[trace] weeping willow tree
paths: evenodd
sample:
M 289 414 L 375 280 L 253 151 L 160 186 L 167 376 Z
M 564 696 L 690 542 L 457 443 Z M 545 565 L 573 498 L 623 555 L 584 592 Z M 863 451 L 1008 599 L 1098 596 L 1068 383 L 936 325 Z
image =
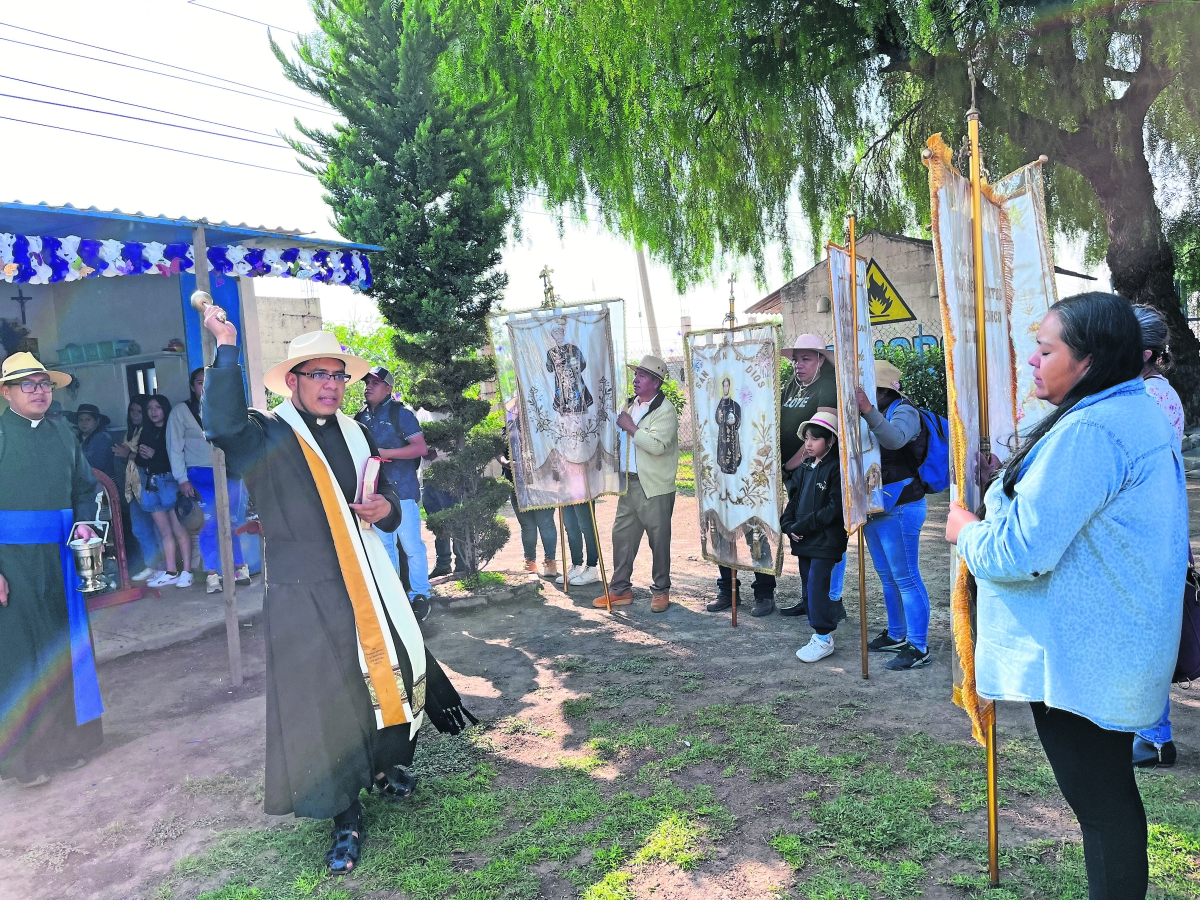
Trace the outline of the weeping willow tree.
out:
M 839 232 L 851 202 L 865 227 L 917 233 L 929 218 L 927 180 L 918 154 L 928 134 L 941 131 L 952 145 L 962 140 L 974 73 L 988 169 L 998 176 L 1044 153 L 1050 158 L 1048 207 L 1058 233 L 1085 236 L 1090 260 L 1107 259 L 1115 289 L 1132 301 L 1154 304 L 1170 316 L 1181 386 L 1195 414 L 1200 400 L 1200 347 L 1183 320 L 1175 284 L 1175 257 L 1166 227 L 1196 214 L 1200 144 L 1200 5 L 1192 0 L 1038 2 L 919 0 L 624 0 L 543 0 L 535 6 L 516 0 L 451 0 L 445 12 L 457 36 L 449 66 L 464 97 L 505 91 L 514 99 L 503 142 L 514 189 L 542 191 L 549 201 L 586 215 L 585 199 L 599 199 L 603 224 L 642 243 L 672 267 L 681 286 L 706 277 L 717 253 L 747 256 L 762 274 L 768 246 L 791 239 L 788 202 L 797 197 L 812 230 L 814 256 L 826 238 Z

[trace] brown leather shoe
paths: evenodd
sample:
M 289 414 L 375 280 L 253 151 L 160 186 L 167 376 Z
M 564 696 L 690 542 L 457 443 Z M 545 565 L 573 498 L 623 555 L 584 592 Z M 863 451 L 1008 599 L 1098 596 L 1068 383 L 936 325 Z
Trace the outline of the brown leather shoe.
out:
M 632 590 L 624 594 L 610 594 L 611 600 L 612 607 L 632 605 Z M 608 601 L 605 595 L 602 595 L 593 600 L 593 606 L 597 608 L 606 609 L 608 605 Z
M 543 576 L 549 578 L 554 578 L 558 575 L 557 562 L 555 559 L 545 559 L 543 565 Z
M 656 613 L 661 613 L 666 611 L 669 606 L 669 593 L 656 593 L 652 595 L 651 612 Z
M 528 573 L 532 573 L 537 574 L 537 566 L 535 560 L 530 560 L 526 559 L 524 563 L 524 571 Z

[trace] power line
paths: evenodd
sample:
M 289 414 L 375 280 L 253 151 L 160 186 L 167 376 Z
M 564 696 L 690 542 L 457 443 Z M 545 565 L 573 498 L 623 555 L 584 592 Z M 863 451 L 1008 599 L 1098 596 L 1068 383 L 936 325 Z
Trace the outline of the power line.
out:
M 120 51 L 113 50 L 102 46 L 87 43 L 3 22 L 0 22 L 2 26 L 71 44 L 164 67 L 176 70 L 222 82 L 272 95 L 286 100 L 314 105 L 309 101 L 278 92 L 258 88 L 252 85 L 190 69 Z
M 4 116 L 0 116 L 0 120 L 32 125 L 72 133 L 111 140 L 139 146 L 169 151 L 200 158 L 233 164 L 300 177 L 315 177 L 307 173 L 292 171 L 209 155 L 167 146 L 148 143 L 115 136 L 95 133 L 39 122 Z
M 168 127 L 260 145 L 283 150 L 289 149 L 287 145 L 281 142 L 271 143 L 250 138 L 226 134 L 174 123 L 160 121 L 108 111 L 79 106 L 0 92 L 0 98 L 14 99 L 109 116 L 150 124 Z
M 198 8 L 225 15 L 256 24 L 265 26 L 270 29 L 274 29 L 295 35 L 299 34 L 298 32 L 268 23 L 214 7 L 207 6 L 194 0 L 187 0 L 188 5 L 192 5 Z
M 97 95 L 23 79 L 8 75 L 0 74 L 0 79 L 9 80 L 24 84 L 117 104 L 176 117 L 191 121 L 214 125 L 231 130 L 240 131 L 265 137 L 276 138 L 277 135 L 206 119 L 186 115 L 169 110 L 165 110 L 101 95 Z
M 201 81 L 167 72 L 161 72 L 111 60 L 107 60 L 57 48 L 47 47 L 0 36 L 1 41 L 96 62 L 107 64 L 131 70 L 173 79 L 233 93 L 264 101 L 282 104 L 312 112 L 330 113 L 330 111 L 313 104 L 278 99 L 261 94 L 276 94 L 276 98 L 284 95 L 247 85 L 252 90 L 261 92 L 255 94 L 222 85 Z M 181 68 L 147 59 L 147 62 L 172 68 Z M 202 73 L 195 73 L 214 80 L 229 81 Z M 115 53 L 118 51 L 103 51 Z M 127 56 L 130 54 L 117 54 Z

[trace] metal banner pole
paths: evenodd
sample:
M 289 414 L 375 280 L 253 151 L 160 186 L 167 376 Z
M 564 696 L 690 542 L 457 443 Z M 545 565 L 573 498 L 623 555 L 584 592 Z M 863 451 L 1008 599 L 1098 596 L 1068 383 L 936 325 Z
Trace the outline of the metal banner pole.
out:
M 865 589 L 865 544 L 862 525 L 858 529 L 859 606 L 862 679 L 869 679 L 868 640 Z M 859 360 L 857 273 L 856 234 L 856 213 L 852 210 L 849 215 L 849 242 L 850 270 L 849 274 L 852 323 L 855 343 L 854 350 L 857 368 Z M 854 424 L 858 424 L 856 416 Z
M 982 456 L 990 456 L 990 426 L 986 340 L 986 322 L 982 214 L 982 196 L 983 176 L 979 138 L 980 113 L 975 104 L 974 89 L 975 83 L 972 69 L 972 105 L 967 115 L 971 160 L 970 182 L 973 226 L 974 291 L 976 327 L 979 415 L 979 449 Z M 991 719 L 986 732 L 988 815 L 988 849 L 990 882 L 994 886 L 999 884 L 998 843 L 997 753 L 996 742 L 995 706 L 993 703 Z

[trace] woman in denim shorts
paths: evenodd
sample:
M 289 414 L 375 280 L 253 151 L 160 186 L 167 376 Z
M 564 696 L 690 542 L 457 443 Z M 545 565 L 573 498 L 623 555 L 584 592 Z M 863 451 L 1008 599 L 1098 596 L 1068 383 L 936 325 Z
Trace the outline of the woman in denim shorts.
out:
M 190 587 L 194 580 L 191 571 L 191 537 L 174 512 L 178 486 L 171 472 L 166 440 L 166 424 L 171 408 L 170 400 L 155 393 L 146 403 L 148 421 L 143 428 L 136 461 L 143 480 L 142 510 L 151 515 L 161 538 L 166 570 L 163 574 L 149 581 L 148 585 L 154 587 L 173 585 L 181 588 Z M 182 568 L 176 568 L 176 547 L 182 560 Z

